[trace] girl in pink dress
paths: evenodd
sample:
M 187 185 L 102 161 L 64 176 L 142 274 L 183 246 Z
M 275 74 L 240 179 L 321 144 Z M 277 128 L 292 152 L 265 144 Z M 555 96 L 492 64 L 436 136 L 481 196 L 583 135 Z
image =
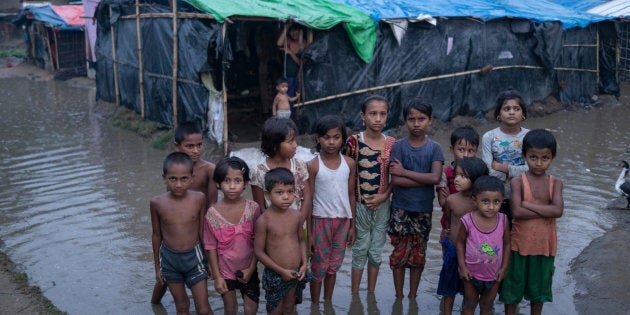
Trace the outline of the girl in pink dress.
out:
M 214 285 L 217 292 L 222 295 L 224 306 L 224 314 L 237 314 L 238 308 L 235 290 L 240 290 L 244 302 L 244 314 L 257 314 L 260 291 L 260 284 L 257 271 L 257 261 L 254 255 L 254 230 L 255 222 L 261 213 L 259 205 L 254 201 L 246 199 L 241 195 L 250 179 L 248 165 L 238 157 L 226 157 L 217 164 L 214 174 L 214 180 L 218 185 L 223 194 L 223 198 L 209 208 L 205 216 L 203 241 L 208 259 L 208 267 L 214 276 Z

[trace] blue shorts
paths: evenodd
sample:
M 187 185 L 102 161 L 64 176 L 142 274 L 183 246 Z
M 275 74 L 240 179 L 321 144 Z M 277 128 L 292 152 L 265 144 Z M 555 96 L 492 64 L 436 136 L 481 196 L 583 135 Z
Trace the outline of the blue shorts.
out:
M 205 256 L 200 244 L 198 244 L 190 250 L 181 252 L 172 250 L 162 243 L 159 252 L 159 256 L 160 272 L 166 283 L 184 283 L 189 289 L 197 283 L 208 278 L 208 274 L 206 269 Z
M 444 250 L 442 270 L 440 272 L 437 294 L 444 296 L 455 296 L 457 293 L 464 294 L 463 281 L 460 279 L 458 269 L 458 264 L 455 246 L 453 246 L 447 236 L 441 243 Z

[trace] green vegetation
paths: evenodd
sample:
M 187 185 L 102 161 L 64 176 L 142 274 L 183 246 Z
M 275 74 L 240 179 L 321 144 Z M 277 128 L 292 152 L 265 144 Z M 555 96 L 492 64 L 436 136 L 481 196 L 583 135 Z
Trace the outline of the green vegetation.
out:
M 151 147 L 158 149 L 166 149 L 173 139 L 173 132 L 167 127 L 158 123 L 146 119 L 142 119 L 135 111 L 130 110 L 123 106 L 120 106 L 114 110 L 111 120 L 114 126 L 128 130 L 136 133 L 143 137 L 152 139 L 150 143 Z
M 26 58 L 26 51 L 23 49 L 0 49 L 0 58 L 15 57 L 22 58 Z

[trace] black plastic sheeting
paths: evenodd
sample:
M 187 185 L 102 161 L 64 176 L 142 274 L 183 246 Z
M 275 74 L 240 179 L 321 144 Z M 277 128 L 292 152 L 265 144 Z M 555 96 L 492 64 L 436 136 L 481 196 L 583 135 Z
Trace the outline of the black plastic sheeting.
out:
M 134 1 L 102 2 L 97 12 L 98 19 L 96 53 L 97 57 L 96 68 L 97 99 L 112 102 L 116 100 L 114 81 L 112 41 L 110 26 L 114 25 L 116 45 L 118 79 L 121 105 L 141 113 L 136 19 L 120 19 L 121 16 L 135 15 Z M 221 26 L 215 22 L 208 20 L 186 18 L 178 20 L 178 95 L 177 106 L 179 122 L 190 121 L 206 121 L 206 116 L 208 101 L 208 92 L 200 80 L 200 72 L 212 70 L 221 73 L 219 68 L 210 69 L 208 62 L 208 48 L 220 45 L 221 37 Z M 141 19 L 142 49 L 145 110 L 145 118 L 173 127 L 172 85 L 173 53 L 173 26 L 171 18 Z M 163 6 L 142 6 L 141 13 L 169 13 L 168 8 Z M 108 6 L 112 7 L 112 16 L 110 19 Z
M 320 33 L 305 53 L 305 94 L 308 100 L 388 84 L 479 69 L 490 63 L 495 69 L 486 75 L 473 74 L 433 80 L 375 91 L 370 93 L 384 95 L 390 102 L 390 114 L 388 118 L 388 128 L 402 124 L 402 106 L 412 98 L 421 97 L 433 105 L 435 118 L 446 121 L 457 115 L 478 116 L 493 108 L 498 93 L 509 88 L 518 89 L 527 104 L 551 95 L 565 102 L 590 103 L 592 95 L 597 94 L 596 51 L 597 27 L 593 25 L 583 29 L 576 28 L 568 30 L 563 29 L 559 23 L 534 23 L 527 20 L 501 19 L 483 23 L 467 19 L 441 19 L 436 26 L 425 23 L 410 23 L 399 47 L 389 24 L 381 23 L 374 60 L 368 66 L 352 55 L 352 49 L 342 29 L 338 28 L 330 32 Z M 310 131 L 316 119 L 321 115 L 341 113 L 351 128 L 359 129 L 361 125 L 359 113 L 364 94 L 304 106 L 297 119 L 300 130 Z M 601 77 L 615 75 L 614 63 L 600 63 Z M 614 93 L 617 81 L 608 79 L 601 91 Z M 600 56 L 600 60 L 615 58 L 613 51 Z M 498 70 L 503 66 L 526 66 Z M 543 69 L 532 69 L 524 67 L 543 67 Z M 578 71 L 569 69 L 582 69 L 590 71 Z M 449 37 L 452 45 L 449 51 Z
M 360 102 L 367 94 L 383 94 L 390 102 L 389 128 L 402 124 L 402 106 L 412 98 L 421 97 L 433 105 L 435 118 L 446 121 L 458 115 L 478 116 L 493 108 L 496 94 L 511 87 L 520 91 L 527 105 L 551 95 L 562 101 L 589 104 L 592 96 L 599 92 L 618 95 L 614 46 L 600 44 L 599 85 L 597 75 L 597 24 L 592 24 L 585 28 L 563 29 L 558 22 L 538 23 L 517 19 L 500 19 L 482 23 L 473 19 L 452 18 L 438 20 L 437 27 L 426 23 L 410 23 L 400 46 L 395 38 L 389 24 L 380 23 L 374 59 L 369 65 L 362 62 L 354 51 L 344 29 L 340 26 L 327 31 L 316 31 L 314 40 L 306 49 L 303 60 L 304 85 L 303 96 L 306 101 L 347 92 L 400 82 L 479 69 L 487 65 L 494 65 L 494 70 L 485 75 L 475 74 L 456 76 L 389 88 L 300 107 L 296 119 L 300 132 L 311 132 L 316 120 L 325 114 L 340 114 L 351 128 L 360 129 Z M 179 64 L 178 105 L 179 121 L 206 120 L 208 93 L 199 78 L 200 72 L 210 69 L 219 77 L 222 64 L 225 71 L 238 71 L 239 65 L 222 63 L 220 55 L 210 56 L 216 63 L 208 64 L 208 50 L 223 52 L 226 60 L 232 60 L 230 44 L 221 45 L 221 26 L 213 21 L 187 18 L 179 20 Z M 172 98 L 172 19 L 168 18 L 141 19 L 144 70 L 145 112 L 148 119 L 173 127 Z M 115 27 L 121 104 L 140 113 L 135 19 L 115 19 L 119 16 L 135 14 L 135 9 L 129 0 L 106 0 L 116 13 L 112 19 Z M 109 10 L 103 3 L 98 12 L 97 67 L 97 98 L 115 102 Z M 614 22 L 601 22 L 599 29 L 601 42 L 613 44 L 617 37 Z M 164 6 L 143 7 L 143 12 L 170 12 Z M 238 30 L 238 20 L 228 30 Z M 239 76 L 228 73 L 227 80 Z M 497 67 L 515 67 L 508 69 L 497 69 Z M 229 88 L 235 82 L 227 82 Z

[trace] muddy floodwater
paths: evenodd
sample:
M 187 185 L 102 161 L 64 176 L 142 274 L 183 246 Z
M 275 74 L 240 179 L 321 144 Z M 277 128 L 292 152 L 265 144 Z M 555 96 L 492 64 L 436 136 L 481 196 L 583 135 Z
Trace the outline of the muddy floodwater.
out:
M 0 175 L 0 231 L 1 247 L 55 305 L 71 314 L 175 314 L 174 302 L 168 293 L 160 307 L 152 307 L 149 302 L 154 281 L 150 236 L 151 230 L 148 203 L 150 197 L 165 191 L 160 175 L 162 159 L 169 152 L 150 148 L 147 141 L 133 133 L 114 127 L 98 113 L 94 88 L 75 88 L 59 81 L 37 82 L 25 79 L 0 79 Z M 620 170 L 616 165 L 622 159 L 629 159 L 630 107 L 625 105 L 557 113 L 543 118 L 528 119 L 523 126 L 530 128 L 550 128 L 557 137 L 559 144 L 558 155 L 549 172 L 564 180 L 565 214 L 558 221 L 559 242 L 554 280 L 554 301 L 544 305 L 544 314 L 577 314 L 574 299 L 576 283 L 571 274 L 569 264 L 593 239 L 600 236 L 616 223 L 611 211 L 605 209 L 607 203 L 618 197 L 612 188 Z M 304 303 L 298 307 L 299 313 L 358 314 L 438 314 L 440 301 L 436 291 L 441 263 L 441 251 L 438 243 L 440 211 L 435 211 L 427 262 L 416 301 L 403 300 L 395 303 L 391 271 L 387 264 L 391 246 L 386 246 L 376 293 L 368 298 L 363 280 L 360 295 L 353 297 L 350 293 L 350 250 L 338 277 L 332 305 L 312 308 L 307 288 Z M 211 307 L 218 313 L 222 314 L 222 302 L 209 281 Z M 448 132 L 432 136 L 443 145 L 448 162 L 452 159 L 448 146 Z M 480 128 L 480 134 L 497 125 L 491 123 Z M 528 303 L 522 302 L 521 313 L 529 313 Z M 456 298 L 456 310 L 461 306 L 461 297 Z M 258 311 L 264 313 L 264 297 Z M 502 314 L 502 306 L 497 301 L 497 312 Z M 205 156 L 215 162 L 217 157 Z

